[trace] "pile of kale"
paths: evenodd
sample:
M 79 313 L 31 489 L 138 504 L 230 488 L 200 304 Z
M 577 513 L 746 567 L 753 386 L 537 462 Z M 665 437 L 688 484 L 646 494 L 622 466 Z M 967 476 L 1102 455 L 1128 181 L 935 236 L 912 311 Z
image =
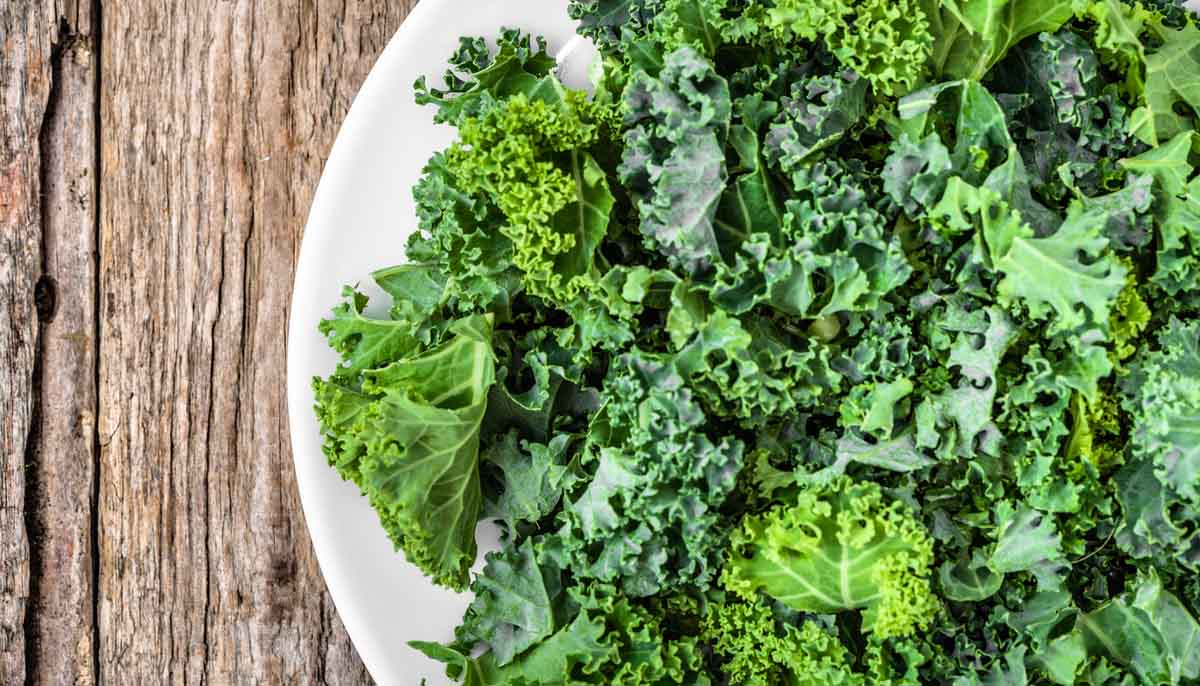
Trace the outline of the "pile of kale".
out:
M 314 381 L 328 461 L 366 494 L 396 546 L 437 583 L 476 594 L 451 645 L 414 643 L 465 684 L 558 685 L 1175 685 L 1200 683 L 1200 141 L 1200 27 L 1179 4 L 1114 0 L 572 0 L 569 12 L 601 50 L 590 94 L 563 87 L 543 43 L 509 29 L 494 43 L 464 38 L 441 90 L 418 82 L 417 97 L 458 130 L 457 142 L 431 159 L 414 191 L 420 220 L 403 265 L 373 275 L 393 300 L 388 316 L 370 317 L 354 288 L 321 329 L 343 360 L 331 377 Z M 500 521 L 504 543 L 472 580 L 479 520 Z

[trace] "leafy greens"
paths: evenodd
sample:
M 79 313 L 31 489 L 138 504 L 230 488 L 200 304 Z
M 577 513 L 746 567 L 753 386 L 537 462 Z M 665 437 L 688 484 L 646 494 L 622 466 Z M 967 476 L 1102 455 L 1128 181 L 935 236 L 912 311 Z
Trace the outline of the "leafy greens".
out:
M 1184 686 L 1200 682 L 1200 23 L 1173 0 L 571 0 L 566 9 L 600 50 L 590 93 L 564 87 L 543 42 L 513 29 L 461 41 L 440 89 L 418 81 L 416 96 L 459 132 L 454 144 L 433 156 L 413 191 L 419 221 L 403 264 L 373 274 L 391 307 L 375 312 L 353 287 L 320 328 L 342 362 L 313 386 L 329 464 L 363 491 L 397 548 L 436 583 L 475 594 L 452 642 L 410 644 L 445 665 L 449 679 L 475 686 L 668 685 Z M 484 518 L 499 522 L 503 541 L 476 575 L 475 525 Z

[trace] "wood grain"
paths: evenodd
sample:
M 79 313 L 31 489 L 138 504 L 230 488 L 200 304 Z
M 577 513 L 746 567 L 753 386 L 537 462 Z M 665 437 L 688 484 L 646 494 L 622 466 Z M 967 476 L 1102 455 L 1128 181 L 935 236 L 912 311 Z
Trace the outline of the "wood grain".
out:
M 33 291 L 41 270 L 41 216 L 38 135 L 49 89 L 48 56 L 40 30 L 46 28 L 27 3 L 20 1 L 0 4 L 0 684 L 20 683 L 25 675 L 26 655 L 25 621 L 29 595 L 30 549 L 25 521 L 26 461 L 34 420 L 33 396 L 38 328 Z
M 50 93 L 41 127 L 42 229 L 43 266 L 36 295 L 43 329 L 40 334 L 37 442 L 31 455 L 32 478 L 25 492 L 32 543 L 31 598 L 27 624 L 27 684 L 95 684 L 93 527 L 96 447 L 95 422 L 96 327 L 95 308 L 96 165 L 97 29 L 91 3 L 59 5 L 46 20 L 53 30 L 49 65 Z
M 414 1 L 370 0 L 323 4 L 312 0 L 137 0 L 88 2 L 8 0 L 0 6 L 0 451 L 0 684 L 355 684 L 370 683 L 329 601 L 301 518 L 291 466 L 285 403 L 286 324 L 295 262 L 311 196 L 335 133 L 363 77 Z

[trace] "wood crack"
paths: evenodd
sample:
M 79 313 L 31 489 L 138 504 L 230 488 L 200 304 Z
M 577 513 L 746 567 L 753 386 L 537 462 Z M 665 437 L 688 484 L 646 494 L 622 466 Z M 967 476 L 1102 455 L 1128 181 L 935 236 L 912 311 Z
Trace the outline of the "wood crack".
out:
M 95 392 L 93 399 L 92 450 L 92 470 L 90 488 L 89 536 L 91 565 L 91 663 L 93 683 L 102 683 L 101 660 L 101 548 L 101 529 L 100 508 L 102 453 L 100 419 L 103 415 L 101 411 L 101 343 L 103 339 L 103 322 L 101 262 L 102 230 L 101 222 L 103 163 L 102 95 L 103 91 L 102 55 L 103 51 L 103 11 L 102 0 L 91 0 L 91 10 L 95 55 L 92 97 L 93 137 L 93 198 L 91 231 L 93 236 L 92 278 L 93 290 L 92 314 L 93 318 L 92 381 Z

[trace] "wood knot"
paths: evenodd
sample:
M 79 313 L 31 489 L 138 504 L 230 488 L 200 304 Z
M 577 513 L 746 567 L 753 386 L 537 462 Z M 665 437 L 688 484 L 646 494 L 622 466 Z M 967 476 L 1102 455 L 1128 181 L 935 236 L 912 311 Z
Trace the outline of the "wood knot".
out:
M 57 307 L 57 289 L 56 282 L 52 277 L 44 275 L 37 280 L 34 289 L 34 304 L 39 322 L 46 323 L 53 321 Z

